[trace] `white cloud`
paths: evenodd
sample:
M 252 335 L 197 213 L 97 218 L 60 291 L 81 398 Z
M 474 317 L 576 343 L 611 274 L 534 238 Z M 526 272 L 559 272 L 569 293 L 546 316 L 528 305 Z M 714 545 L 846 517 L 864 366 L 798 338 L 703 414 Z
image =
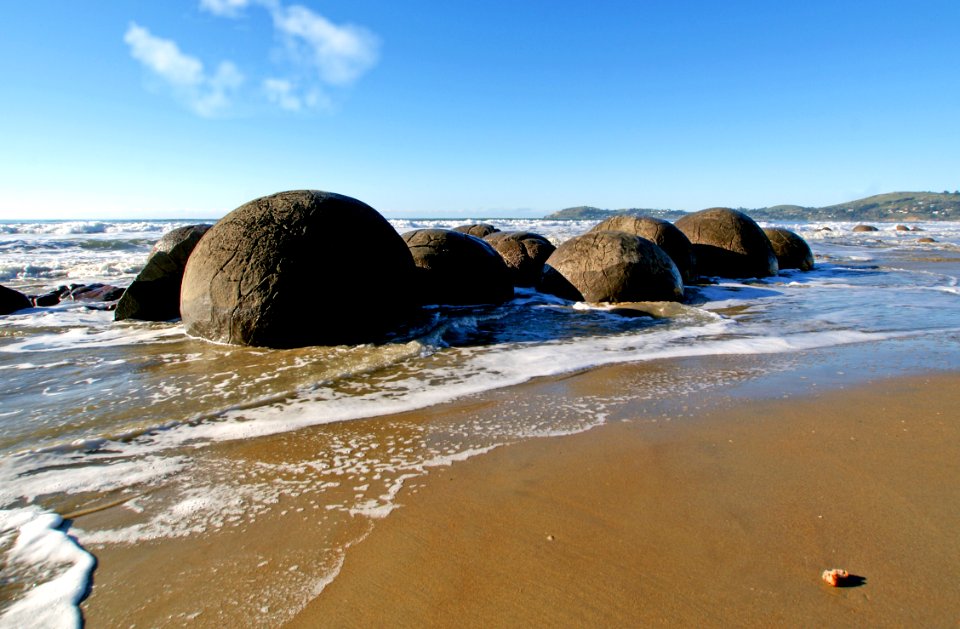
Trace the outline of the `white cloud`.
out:
M 378 63 L 380 42 L 377 36 L 365 28 L 350 24 L 336 24 L 307 7 L 297 4 L 285 5 L 282 0 L 199 0 L 199 9 L 215 16 L 234 19 L 243 17 L 245 10 L 257 6 L 270 16 L 273 28 L 283 45 L 282 53 L 271 58 L 281 66 L 274 75 L 258 81 L 261 88 L 259 96 L 286 111 L 299 111 L 307 109 L 334 109 L 334 98 L 340 90 L 352 84 Z M 132 56 L 173 89 L 175 95 L 197 113 L 204 116 L 213 116 L 228 109 L 240 94 L 245 78 L 237 66 L 228 61 L 222 62 L 211 76 L 199 59 L 183 52 L 174 41 L 155 36 L 147 29 L 132 22 L 124 36 Z
M 201 84 L 203 78 L 203 64 L 195 58 L 182 53 L 175 42 L 155 37 L 146 29 L 132 22 L 125 35 L 124 40 L 130 48 L 132 56 L 160 76 L 172 84 L 179 86 L 189 86 Z
M 302 107 L 302 103 L 300 98 L 294 94 L 293 84 L 289 80 L 269 78 L 263 81 L 263 87 L 268 99 L 282 108 L 291 111 L 299 111 Z
M 320 15 L 301 5 L 284 6 L 276 4 L 271 10 L 275 28 L 282 34 L 295 61 L 312 65 L 323 82 L 332 85 L 347 85 L 354 82 L 377 63 L 379 56 L 379 39 L 367 29 L 352 25 L 336 25 Z
M 238 17 L 244 8 L 250 4 L 250 0 L 200 0 L 200 5 L 201 9 L 218 16 L 229 17 Z
M 157 37 L 135 23 L 131 23 L 124 37 L 132 56 L 173 88 L 176 95 L 198 114 L 204 116 L 213 116 L 229 108 L 232 96 L 244 82 L 244 76 L 234 64 L 228 61 L 222 62 L 212 76 L 208 76 L 201 61 L 182 52 L 174 41 Z

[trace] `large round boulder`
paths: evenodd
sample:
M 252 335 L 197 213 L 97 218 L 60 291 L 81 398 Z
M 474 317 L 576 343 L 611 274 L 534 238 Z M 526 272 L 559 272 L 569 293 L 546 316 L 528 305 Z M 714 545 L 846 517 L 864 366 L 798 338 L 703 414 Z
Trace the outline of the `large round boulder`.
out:
M 674 262 L 681 274 L 682 279 L 686 282 L 693 282 L 696 278 L 695 264 L 692 246 L 686 235 L 670 222 L 665 220 L 651 217 L 627 215 L 618 215 L 609 218 L 594 226 L 591 231 L 620 231 L 632 234 L 649 240 L 664 250 Z
M 498 231 L 489 235 L 484 238 L 500 255 L 508 268 L 515 286 L 532 287 L 538 284 L 542 275 L 544 265 L 546 261 L 556 248 L 548 239 L 543 236 L 530 232 L 517 231 L 503 232 Z
M 143 268 L 119 300 L 115 313 L 115 320 L 133 319 L 151 321 L 162 321 L 179 318 L 180 314 L 180 295 L 182 279 L 187 260 L 200 239 L 211 226 L 201 224 L 181 227 L 168 232 L 155 244 Z
M 0 285 L 0 315 L 6 315 L 32 306 L 30 299 L 25 295 L 15 290 Z
M 677 220 L 675 224 L 687 237 L 692 244 L 699 275 L 732 278 L 763 277 L 775 275 L 778 271 L 777 259 L 763 230 L 747 214 L 728 208 L 712 208 L 687 215 Z
M 616 231 L 594 231 L 570 239 L 561 244 L 547 261 L 540 289 L 569 300 L 595 302 L 678 301 L 683 298 L 683 282 L 677 267 L 666 253 L 653 242 L 628 233 Z
M 501 231 L 493 225 L 488 223 L 475 223 L 458 226 L 453 228 L 454 231 L 474 236 L 478 238 L 484 238 L 489 235 Z
M 777 258 L 779 269 L 786 269 L 794 268 L 803 271 L 808 271 L 814 268 L 814 258 L 808 243 L 800 236 L 793 231 L 782 228 L 764 228 L 764 232 L 767 236 Z
M 502 258 L 491 245 L 476 237 L 456 231 L 443 229 L 422 229 L 405 233 L 402 237 L 408 247 L 417 270 L 419 299 L 421 304 L 442 304 L 455 305 L 478 304 L 499 304 L 513 298 L 513 286 L 509 272 Z
M 860 224 L 853 227 L 852 232 L 876 232 L 880 229 L 872 225 Z
M 414 306 L 409 292 L 415 269 L 408 250 L 398 233 L 377 211 L 356 199 L 328 192 L 305 190 L 283 192 L 251 201 L 234 210 L 208 230 L 186 262 L 181 291 L 181 314 L 187 333 L 218 342 L 281 348 L 375 342 L 406 320 Z

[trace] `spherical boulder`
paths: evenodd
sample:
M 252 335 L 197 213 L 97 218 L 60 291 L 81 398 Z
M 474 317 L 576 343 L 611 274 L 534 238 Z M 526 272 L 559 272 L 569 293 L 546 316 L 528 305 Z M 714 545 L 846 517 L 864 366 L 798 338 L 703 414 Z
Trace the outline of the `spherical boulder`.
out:
M 143 268 L 119 300 L 114 316 L 115 320 L 133 319 L 151 321 L 162 321 L 179 318 L 180 314 L 180 293 L 183 274 L 186 263 L 193 250 L 210 225 L 201 224 L 181 227 L 168 232 L 155 244 Z
M 489 235 L 484 238 L 500 255 L 508 268 L 515 286 L 532 287 L 538 284 L 542 275 L 544 265 L 546 261 L 556 248 L 547 238 L 531 232 L 513 231 L 511 232 L 496 232 Z
M 189 334 L 224 343 L 281 348 L 377 342 L 406 319 L 414 307 L 410 292 L 415 269 L 408 250 L 396 230 L 373 208 L 353 198 L 328 192 L 302 190 L 277 193 L 241 205 L 210 228 L 197 244 L 187 262 L 183 276 L 180 305 L 183 322 Z
M 696 278 L 695 264 L 692 246 L 687 236 L 674 225 L 666 220 L 650 217 L 627 215 L 618 215 L 609 218 L 594 226 L 591 231 L 620 231 L 632 234 L 651 241 L 663 249 L 671 258 L 680 272 L 682 279 L 686 282 L 693 282 Z
M 767 235 L 777 259 L 779 269 L 793 268 L 808 271 L 814 268 L 814 258 L 808 243 L 800 236 L 794 232 L 783 228 L 766 228 L 762 231 Z
M 747 214 L 728 208 L 711 208 L 687 215 L 677 220 L 675 224 L 692 243 L 698 274 L 705 276 L 717 276 L 729 278 L 764 277 L 775 275 L 778 271 L 777 259 L 763 230 Z
M 30 299 L 25 295 L 13 289 L 8 288 L 4 286 L 0 286 L 0 315 L 6 315 L 32 306 Z
M 476 223 L 474 224 L 470 224 L 458 226 L 453 228 L 454 231 L 474 236 L 478 238 L 484 238 L 489 235 L 501 231 L 493 225 L 488 223 Z
M 509 272 L 502 258 L 492 246 L 479 238 L 455 231 L 443 229 L 422 229 L 405 233 L 402 237 L 408 247 L 417 271 L 417 281 L 420 304 L 466 305 L 471 304 L 499 304 L 513 298 L 513 286 Z
M 876 232 L 880 230 L 876 227 L 871 225 L 861 224 L 856 226 L 851 230 L 854 232 Z
M 895 230 L 898 231 L 911 231 L 910 227 L 906 225 L 900 224 L 899 224 L 895 226 Z
M 676 265 L 660 247 L 650 241 L 628 233 L 616 231 L 594 231 L 570 239 L 561 244 L 547 261 L 540 290 L 567 299 L 592 302 L 677 301 L 683 299 L 683 283 Z

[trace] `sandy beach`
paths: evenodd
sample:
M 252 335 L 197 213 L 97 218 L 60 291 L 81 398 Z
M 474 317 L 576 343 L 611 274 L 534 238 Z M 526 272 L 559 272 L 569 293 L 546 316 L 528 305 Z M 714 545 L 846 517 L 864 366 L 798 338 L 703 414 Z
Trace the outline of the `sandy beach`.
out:
M 602 426 L 575 435 L 523 440 L 418 476 L 397 493 L 398 508 L 379 520 L 317 509 L 310 493 L 282 498 L 276 508 L 243 526 L 217 533 L 98 548 L 94 587 L 82 607 L 88 626 L 290 626 L 294 627 L 465 626 L 955 626 L 960 618 L 960 540 L 955 533 L 960 522 L 960 371 L 893 376 L 864 361 L 864 374 L 849 375 L 861 352 L 849 351 L 826 361 L 822 355 L 804 368 L 781 358 L 721 357 L 640 365 L 622 364 L 550 379 L 389 418 L 346 423 L 269 438 L 223 444 L 218 458 L 289 461 L 329 447 L 330 430 L 370 433 L 380 442 L 409 439 L 418 425 L 489 418 L 523 400 L 545 399 L 554 406 L 629 391 Z M 648 399 L 644 383 L 706 369 L 724 374 L 731 384 L 668 399 Z M 325 568 L 314 563 L 329 544 L 346 545 L 341 568 L 318 594 L 295 589 L 296 575 Z M 831 588 L 819 580 L 822 570 L 842 567 L 863 580 L 858 587 Z M 76 526 L 91 527 L 129 517 L 115 507 L 76 517 Z M 249 601 L 266 595 L 286 603 L 251 614 Z
M 960 518 L 960 373 L 942 373 L 880 380 L 850 388 L 779 399 L 769 390 L 753 399 L 709 395 L 682 410 L 663 405 L 654 415 L 639 404 L 624 419 L 579 435 L 514 444 L 430 475 L 420 491 L 403 495 L 402 508 L 377 524 L 368 538 L 349 551 L 340 574 L 289 626 L 294 627 L 345 626 L 902 626 L 953 627 L 960 621 L 960 540 L 956 533 Z M 576 388 L 604 388 L 631 365 L 578 375 Z M 863 579 L 858 587 L 832 588 L 820 581 L 821 571 L 837 566 Z

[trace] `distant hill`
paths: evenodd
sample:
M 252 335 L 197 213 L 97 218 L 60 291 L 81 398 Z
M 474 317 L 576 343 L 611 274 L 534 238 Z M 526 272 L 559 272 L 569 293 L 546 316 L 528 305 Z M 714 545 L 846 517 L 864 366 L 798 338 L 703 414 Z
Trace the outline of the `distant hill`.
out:
M 781 205 L 756 209 L 738 208 L 756 220 L 773 221 L 823 221 L 830 220 L 849 221 L 904 222 L 922 220 L 947 220 L 960 221 L 960 193 L 897 192 L 872 196 L 858 200 L 825 207 L 806 207 L 795 205 Z M 586 206 L 561 210 L 545 217 L 549 219 L 567 219 L 600 220 L 618 214 L 644 215 L 673 220 L 683 215 L 682 211 L 639 209 L 607 210 Z
M 633 208 L 613 210 L 603 209 L 590 206 L 578 206 L 564 209 L 546 216 L 547 219 L 594 220 L 600 220 L 614 215 L 627 214 L 639 216 L 647 216 L 672 220 L 683 216 L 686 212 L 675 210 Z

